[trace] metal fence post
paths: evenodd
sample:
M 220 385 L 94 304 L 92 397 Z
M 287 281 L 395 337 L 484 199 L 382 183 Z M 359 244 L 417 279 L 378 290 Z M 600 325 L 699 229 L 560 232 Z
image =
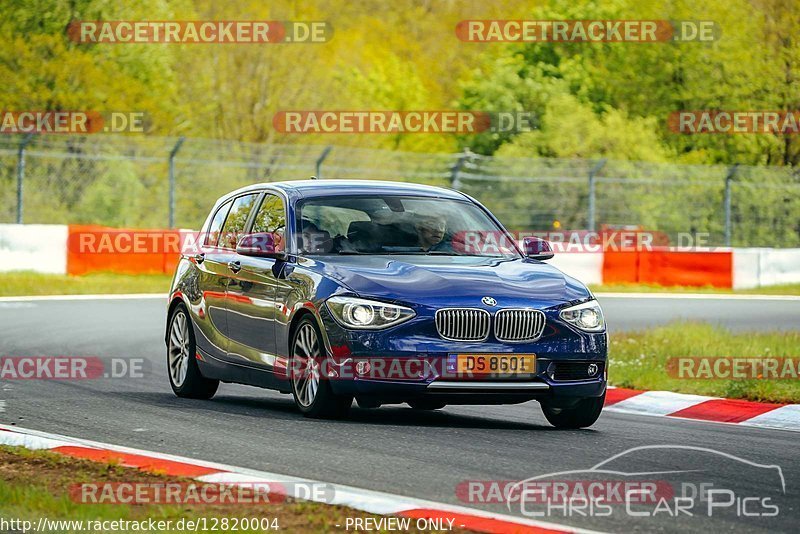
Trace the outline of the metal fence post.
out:
M 315 175 L 317 179 L 322 179 L 322 175 L 321 170 L 322 164 L 327 157 L 331 151 L 333 147 L 329 145 L 323 151 L 320 155 L 316 162 L 315 171 Z
M 454 189 L 460 189 L 461 186 L 460 173 L 464 166 L 467 160 L 472 154 L 469 148 L 465 148 L 463 152 L 459 157 L 456 163 L 451 169 L 451 187 Z
M 18 151 L 17 176 L 17 209 L 16 224 L 23 224 L 23 195 L 25 166 L 25 154 L 26 148 L 32 139 L 33 135 L 31 132 L 20 143 Z
M 596 183 L 595 175 L 605 166 L 607 159 L 603 157 L 595 166 L 590 169 L 588 177 L 589 198 L 588 199 L 588 221 L 589 231 L 594 232 L 596 229 Z
M 172 149 L 169 155 L 169 228 L 175 228 L 175 172 L 174 161 L 175 157 L 185 140 L 185 137 L 181 136 Z
M 731 246 L 732 232 L 731 215 L 732 207 L 732 185 L 733 179 L 737 171 L 739 164 L 737 163 L 730 167 L 725 178 L 724 199 L 724 215 L 725 219 L 724 223 L 725 241 L 725 246 L 729 247 Z

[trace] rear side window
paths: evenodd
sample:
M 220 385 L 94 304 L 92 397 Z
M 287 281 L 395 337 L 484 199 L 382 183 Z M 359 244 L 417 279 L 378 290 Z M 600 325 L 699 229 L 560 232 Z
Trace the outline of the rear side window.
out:
M 206 246 L 216 246 L 219 239 L 219 235 L 225 220 L 231 207 L 232 201 L 228 201 L 219 208 L 213 217 L 203 241 Z
M 248 194 L 235 199 L 227 218 L 223 226 L 219 242 L 220 247 L 231 249 L 235 249 L 239 238 L 243 234 L 250 212 L 255 201 L 259 193 Z

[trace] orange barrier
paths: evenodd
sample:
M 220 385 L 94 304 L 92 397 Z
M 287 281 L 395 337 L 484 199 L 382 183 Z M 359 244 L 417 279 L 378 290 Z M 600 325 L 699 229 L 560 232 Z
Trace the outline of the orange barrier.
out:
M 192 250 L 190 244 L 196 241 L 196 233 L 173 230 L 141 230 L 119 229 L 93 225 L 70 225 L 68 229 L 67 248 L 67 274 L 80 275 L 93 272 L 113 272 L 125 274 L 171 274 L 176 267 L 181 249 Z M 604 250 L 602 265 L 602 284 L 625 283 L 641 283 L 668 286 L 678 285 L 689 286 L 709 286 L 729 288 L 733 286 L 733 252 L 729 250 L 717 252 L 703 251 L 675 251 L 665 247 L 658 247 L 648 250 Z
M 178 230 L 130 230 L 91 225 L 69 225 L 67 244 L 67 274 L 78 275 L 95 272 L 112 272 L 124 274 L 172 274 L 178 262 L 180 247 L 180 234 Z
M 728 288 L 733 287 L 733 251 L 708 252 L 704 251 L 673 251 L 666 248 L 640 251 L 605 251 L 603 265 L 603 284 L 624 283 L 633 283 L 656 284 L 666 286 L 709 286 Z

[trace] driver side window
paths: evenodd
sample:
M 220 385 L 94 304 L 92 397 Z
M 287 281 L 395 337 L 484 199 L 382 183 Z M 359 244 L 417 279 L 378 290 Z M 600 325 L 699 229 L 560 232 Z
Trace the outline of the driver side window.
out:
M 251 233 L 272 233 L 276 251 L 285 251 L 285 234 L 286 222 L 285 211 L 282 199 L 274 194 L 267 193 L 256 216 L 252 226 Z
M 238 239 L 242 234 L 249 215 L 254 202 L 259 195 L 255 193 L 238 197 L 234 201 L 222 230 L 219 242 L 219 247 L 235 250 Z

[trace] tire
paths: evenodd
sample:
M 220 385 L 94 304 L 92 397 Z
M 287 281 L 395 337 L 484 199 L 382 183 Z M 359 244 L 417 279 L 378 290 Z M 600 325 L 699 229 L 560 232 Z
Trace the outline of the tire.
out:
M 408 405 L 415 410 L 423 410 L 430 411 L 440 409 L 445 407 L 446 403 L 439 401 L 431 399 L 419 399 L 421 400 L 408 401 Z
M 600 397 L 595 397 L 585 398 L 581 400 L 574 406 L 570 408 L 558 408 L 549 406 L 544 402 L 541 403 L 542 410 L 546 419 L 556 428 L 572 429 L 587 428 L 594 424 L 600 416 L 604 404 L 605 394 Z
M 219 387 L 219 381 L 203 377 L 200 371 L 195 357 L 196 347 L 192 325 L 186 307 L 181 302 L 173 311 L 170 317 L 167 341 L 167 360 L 168 376 L 173 392 L 179 397 L 199 399 L 209 399 L 213 397 Z
M 317 418 L 344 418 L 350 410 L 354 397 L 336 395 L 333 391 L 329 382 L 320 372 L 322 360 L 325 356 L 322 341 L 322 337 L 315 321 L 310 315 L 305 315 L 299 322 L 292 335 L 289 366 L 289 370 L 292 393 L 296 406 L 306 417 Z

